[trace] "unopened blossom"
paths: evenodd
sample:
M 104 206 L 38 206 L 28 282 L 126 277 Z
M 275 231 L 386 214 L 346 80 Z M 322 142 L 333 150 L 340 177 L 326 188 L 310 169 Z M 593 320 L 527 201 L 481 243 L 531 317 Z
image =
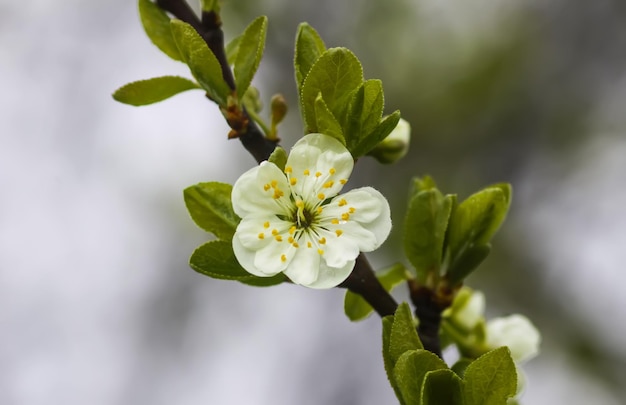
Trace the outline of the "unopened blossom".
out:
M 393 163 L 399 160 L 407 154 L 410 145 L 411 131 L 410 124 L 405 120 L 401 118 L 392 132 L 373 149 L 368 154 L 382 163 L 387 164 Z
M 510 349 L 512 358 L 516 362 L 523 362 L 537 355 L 539 351 L 539 346 L 541 339 L 540 333 L 530 321 L 529 319 L 522 315 L 516 314 L 506 317 L 491 319 L 487 324 L 486 331 L 487 346 L 492 349 L 497 347 L 506 346 Z
M 370 187 L 357 188 L 344 194 L 338 194 L 349 179 L 354 163 L 351 153 L 336 139 L 322 134 L 308 134 L 298 141 L 289 154 L 284 171 L 271 162 L 266 161 L 244 173 L 235 183 L 232 192 L 232 202 L 235 213 L 242 218 L 233 238 L 233 247 L 237 260 L 246 271 L 259 277 L 269 277 L 282 272 L 294 283 L 313 288 L 333 288 L 347 278 L 353 269 L 359 252 L 367 252 L 377 249 L 387 237 L 391 228 L 390 210 L 387 200 L 377 191 Z
M 453 306 L 450 308 L 449 315 L 445 312 L 444 315 L 448 315 L 453 323 L 466 331 L 471 331 L 484 319 L 485 303 L 485 297 L 483 293 L 479 291 L 474 291 L 467 287 L 463 287 L 455 299 Z

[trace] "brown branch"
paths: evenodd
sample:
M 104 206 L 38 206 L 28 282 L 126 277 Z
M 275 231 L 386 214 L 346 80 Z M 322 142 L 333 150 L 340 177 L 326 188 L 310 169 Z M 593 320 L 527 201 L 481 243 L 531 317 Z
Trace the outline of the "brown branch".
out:
M 205 41 L 218 60 L 222 69 L 223 78 L 232 90 L 236 92 L 234 77 L 226 58 L 223 32 L 221 28 L 221 20 L 215 12 L 204 12 L 201 21 L 187 3 L 183 0 L 157 0 L 156 4 L 179 19 L 191 25 Z M 256 124 L 249 116 L 244 108 L 226 108 L 223 112 L 229 125 L 232 130 L 228 138 L 239 138 L 245 149 L 249 151 L 258 163 L 268 159 L 278 142 L 268 140 Z
M 394 314 L 398 305 L 391 295 L 384 288 L 376 277 L 372 268 L 364 254 L 362 252 L 357 258 L 354 270 L 346 280 L 337 287 L 347 289 L 362 296 L 374 309 L 381 317 Z

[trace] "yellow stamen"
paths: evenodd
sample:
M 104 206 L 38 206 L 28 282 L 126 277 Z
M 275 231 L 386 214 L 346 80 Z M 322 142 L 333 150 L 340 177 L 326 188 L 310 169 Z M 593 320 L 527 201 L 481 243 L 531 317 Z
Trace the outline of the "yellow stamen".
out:
M 284 262 L 288 259 L 286 257 L 283 253 L 281 256 L 281 261 Z
M 310 175 L 310 171 L 307 169 L 305 169 L 303 173 L 306 177 L 307 176 Z
M 325 244 L 326 242 L 326 238 L 322 237 L 323 238 L 319 239 L 319 243 L 321 244 Z
M 292 186 L 296 184 L 297 183 L 297 179 L 293 177 L 290 179 L 290 183 Z
M 285 166 L 284 172 L 287 173 L 292 173 L 292 168 L 291 166 L 287 166 L 286 168 Z
M 276 235 L 275 238 L 276 241 L 278 242 L 282 242 L 282 236 L 280 235 Z
M 318 251 L 318 254 L 323 255 L 324 251 L 321 249 L 316 250 Z
M 339 224 L 339 220 L 335 218 L 334 217 L 331 221 L 331 223 L 337 225 L 335 224 Z
M 297 226 L 292 226 L 289 230 L 289 234 L 292 234 L 292 236 L 295 232 L 297 228 L 295 227 Z
M 349 209 L 349 213 L 352 214 L 357 210 L 353 207 L 350 207 Z
M 348 214 L 350 213 L 343 213 L 341 216 L 342 220 L 346 221 L 348 220 L 350 215 Z
M 339 202 L 338 201 L 338 205 L 341 206 L 339 207 L 347 205 L 347 201 L 343 198 L 341 198 Z
M 319 172 L 316 172 L 315 176 L 318 177 L 319 177 L 323 174 L 322 173 L 318 171 Z
M 324 200 L 325 198 L 325 194 L 321 193 L 320 192 L 317 196 L 320 200 Z
M 343 231 L 338 229 L 336 230 L 335 231 L 335 232 L 337 236 L 338 237 L 342 235 L 343 233 Z
M 341 179 L 340 182 L 343 186 L 344 185 L 347 183 L 347 180 L 345 179 Z
M 279 233 L 277 229 L 274 229 L 270 232 L 272 232 L 272 235 L 277 235 Z
M 284 195 L 284 192 L 279 189 L 275 189 L 273 197 L 274 199 L 278 199 Z
M 295 204 L 296 204 L 297 207 L 301 209 L 304 208 L 304 202 L 301 200 L 297 200 Z
M 293 237 L 290 236 L 288 239 L 289 244 L 290 243 L 293 243 L 295 241 Z
M 330 188 L 334 185 L 334 181 L 330 180 L 331 181 L 327 181 L 323 186 L 325 188 Z
M 312 247 L 312 243 L 311 242 L 307 242 L 307 247 L 310 248 Z
M 294 248 L 299 248 L 299 244 L 297 242 L 293 242 L 292 245 Z
M 276 188 L 277 184 L 277 181 L 276 180 L 272 180 L 271 183 L 270 182 L 272 188 Z
M 264 239 L 265 236 L 264 233 L 259 233 L 258 236 L 259 239 Z
M 329 173 L 331 174 L 329 175 L 334 175 L 336 173 L 336 169 L 334 168 L 330 168 Z
M 318 214 L 321 214 L 323 211 L 323 207 L 320 206 L 319 208 L 318 206 L 316 210 Z
M 265 184 L 264 187 L 264 191 L 268 191 L 271 187 L 270 184 Z
M 264 223 L 263 226 L 263 227 L 267 229 L 268 227 L 269 229 L 270 223 L 268 221 Z

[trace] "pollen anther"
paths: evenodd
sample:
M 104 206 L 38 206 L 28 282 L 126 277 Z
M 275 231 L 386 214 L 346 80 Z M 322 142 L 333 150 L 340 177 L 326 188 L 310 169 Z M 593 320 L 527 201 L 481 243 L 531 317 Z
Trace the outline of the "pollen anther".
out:
M 343 231 L 339 229 L 338 229 L 336 230 L 335 231 L 335 232 L 337 236 L 338 237 L 342 235 L 343 233 Z

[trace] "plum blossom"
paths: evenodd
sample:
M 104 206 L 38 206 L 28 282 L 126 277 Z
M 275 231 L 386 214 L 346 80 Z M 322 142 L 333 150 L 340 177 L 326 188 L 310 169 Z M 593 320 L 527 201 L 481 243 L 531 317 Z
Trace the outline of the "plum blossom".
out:
M 315 133 L 304 136 L 293 146 L 283 171 L 274 163 L 266 161 L 244 173 L 234 184 L 232 195 L 233 209 L 242 219 L 237 228 L 232 242 L 236 258 L 246 271 L 259 277 L 269 277 L 282 272 L 294 283 L 318 289 L 335 287 L 345 280 L 354 268 L 355 261 L 360 252 L 368 252 L 376 249 L 386 240 L 391 228 L 390 209 L 387 201 L 381 193 L 370 187 L 357 188 L 344 194 L 339 194 L 352 172 L 354 161 L 349 151 L 337 140 L 329 136 Z

